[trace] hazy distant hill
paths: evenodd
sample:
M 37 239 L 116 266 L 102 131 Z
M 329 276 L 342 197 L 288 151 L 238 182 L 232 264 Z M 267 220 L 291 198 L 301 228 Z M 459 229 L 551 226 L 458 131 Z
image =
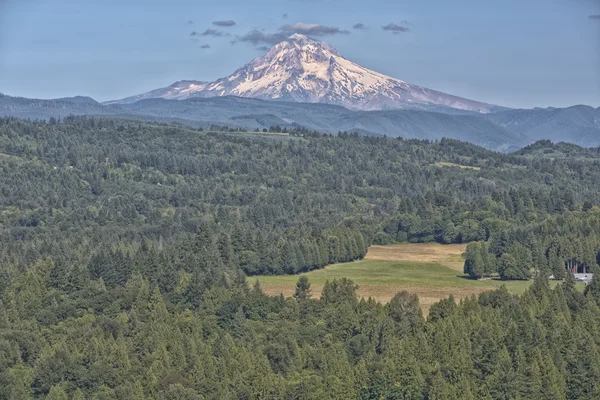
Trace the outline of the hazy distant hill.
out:
M 343 107 L 329 104 L 281 102 L 228 96 L 205 98 L 191 98 L 186 100 L 146 99 L 126 104 L 103 105 L 88 97 L 78 97 L 49 100 L 29 99 L 0 95 L 0 116 L 10 116 L 33 119 L 45 119 L 70 115 L 119 116 L 186 124 L 196 127 L 208 127 L 212 124 L 227 125 L 231 127 L 243 127 L 251 130 L 267 128 L 276 125 L 283 127 L 303 127 L 323 132 L 354 131 L 364 135 L 386 135 L 392 137 L 416 138 L 433 140 L 448 137 L 470 142 L 490 149 L 507 152 L 516 150 L 541 139 L 569 142 L 588 147 L 600 146 L 600 110 L 585 106 L 578 106 L 562 109 L 513 110 L 483 115 L 478 113 L 458 112 L 448 113 L 414 110 L 352 111 Z
M 0 93 L 0 115 L 5 116 L 12 116 L 25 119 L 48 119 L 52 117 L 64 117 L 70 115 L 117 115 L 123 112 L 121 108 L 116 106 L 103 105 L 89 97 L 80 96 L 65 98 L 46 100 L 15 97 L 4 95 Z
M 222 121 L 234 126 L 242 126 L 251 128 L 276 125 L 285 126 L 300 126 L 324 132 L 355 131 L 363 134 L 386 135 L 393 137 L 417 138 L 434 140 L 449 137 L 471 142 L 492 149 L 504 151 L 514 150 L 530 143 L 526 137 L 509 131 L 481 118 L 477 115 L 455 115 L 413 110 L 366 111 L 351 111 L 340 106 L 305 103 L 275 102 L 233 97 L 217 97 L 213 98 L 195 98 L 179 101 L 156 99 L 144 100 L 121 106 L 132 114 L 138 113 L 163 117 L 201 121 Z
M 522 109 L 505 111 L 484 116 L 484 118 L 513 132 L 522 134 L 533 140 L 547 139 L 557 142 L 563 141 L 575 143 L 587 147 L 600 146 L 600 108 L 581 105 L 565 108 L 551 108 L 526 110 Z

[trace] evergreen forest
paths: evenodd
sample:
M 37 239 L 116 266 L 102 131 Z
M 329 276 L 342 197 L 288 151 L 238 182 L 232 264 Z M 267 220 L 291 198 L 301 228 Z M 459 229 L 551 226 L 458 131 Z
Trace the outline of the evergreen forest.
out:
M 210 131 L 127 119 L 68 117 L 60 121 L 29 121 L 0 118 L 0 399 L 159 399 L 600 399 L 600 271 L 582 292 L 576 289 L 572 273 L 598 273 L 600 253 L 600 149 L 540 141 L 512 154 L 497 153 L 457 140 L 424 141 L 361 136 L 351 133 L 327 135 L 298 128 L 287 133 Z M 314 293 L 307 278 L 299 278 L 293 298 L 265 296 L 253 275 L 299 274 L 331 264 L 363 259 L 370 244 L 417 243 L 467 243 L 464 271 L 472 279 L 535 280 L 523 295 L 511 295 L 503 288 L 459 301 L 450 298 L 433 305 L 425 317 L 414 294 L 399 292 L 387 305 L 357 296 L 357 286 L 347 278 L 327 282 L 321 293 Z

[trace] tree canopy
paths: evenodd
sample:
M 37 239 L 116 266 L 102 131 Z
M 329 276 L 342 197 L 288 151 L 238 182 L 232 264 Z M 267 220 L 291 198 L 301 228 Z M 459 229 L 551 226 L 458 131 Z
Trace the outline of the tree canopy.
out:
M 597 149 L 569 149 L 568 157 L 544 154 L 542 142 L 517 154 L 500 154 L 453 140 L 434 142 L 345 135 L 332 136 L 299 130 L 283 135 L 199 131 L 177 126 L 118 119 L 68 117 L 64 121 L 40 122 L 0 118 L 0 399 L 178 399 L 267 398 L 304 399 L 342 398 L 457 399 L 596 399 L 600 397 L 600 305 L 599 273 L 583 294 L 576 289 L 570 272 L 597 272 L 600 246 L 600 166 Z M 364 257 L 369 245 L 397 242 L 467 243 L 465 272 L 477 278 L 498 274 L 504 279 L 536 279 L 529 290 L 519 297 L 501 289 L 457 302 L 452 298 L 434 304 L 425 318 L 416 296 L 401 291 L 386 305 L 358 297 L 356 284 L 347 278 L 327 282 L 319 294 L 305 277 L 299 278 L 293 298 L 265 296 L 258 283 L 250 288 L 246 276 L 302 272 Z M 552 289 L 547 277 L 566 278 Z

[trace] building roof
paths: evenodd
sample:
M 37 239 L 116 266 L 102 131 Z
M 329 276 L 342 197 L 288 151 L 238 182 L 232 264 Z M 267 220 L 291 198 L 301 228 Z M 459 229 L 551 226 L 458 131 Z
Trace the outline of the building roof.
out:
M 593 274 L 589 273 L 584 273 L 586 274 L 580 273 L 575 273 L 577 274 L 573 274 L 573 278 L 578 281 L 582 281 L 588 283 L 593 279 Z

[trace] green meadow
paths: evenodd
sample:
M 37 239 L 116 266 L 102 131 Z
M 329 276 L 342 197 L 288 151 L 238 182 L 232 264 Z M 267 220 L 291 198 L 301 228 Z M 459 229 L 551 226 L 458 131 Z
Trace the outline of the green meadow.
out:
M 366 298 L 371 297 L 382 302 L 387 302 L 398 292 L 404 290 L 419 295 L 421 306 L 426 310 L 434 303 L 451 295 L 458 299 L 477 294 L 504 286 L 509 292 L 518 294 L 522 293 L 531 285 L 533 281 L 503 281 L 498 279 L 476 280 L 471 279 L 462 272 L 461 256 L 464 246 L 454 245 L 422 244 L 424 245 L 404 244 L 388 246 L 372 246 L 365 259 L 360 261 L 330 265 L 323 269 L 316 270 L 299 275 L 260 276 L 249 278 L 251 281 L 258 280 L 265 293 L 275 295 L 282 293 L 286 296 L 292 296 L 298 277 L 305 274 L 311 283 L 313 297 L 318 297 L 326 281 L 345 277 L 350 279 L 359 285 L 358 295 Z

